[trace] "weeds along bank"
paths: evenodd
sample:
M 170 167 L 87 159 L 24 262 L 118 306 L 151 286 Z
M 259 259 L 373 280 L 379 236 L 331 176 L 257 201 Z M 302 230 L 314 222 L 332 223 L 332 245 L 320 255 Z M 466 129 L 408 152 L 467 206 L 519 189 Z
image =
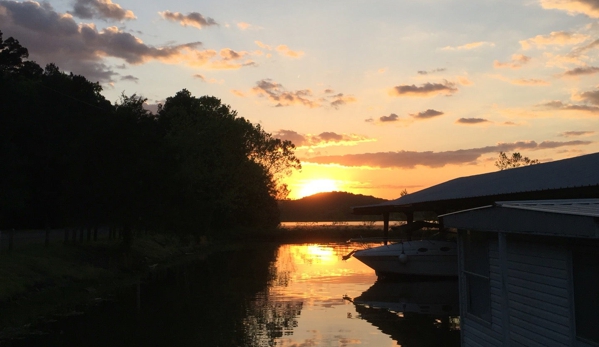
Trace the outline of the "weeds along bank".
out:
M 162 270 L 183 263 L 201 260 L 213 252 L 233 247 L 234 245 L 212 244 L 190 241 L 167 235 L 144 235 L 136 237 L 130 254 L 124 253 L 120 240 L 116 239 L 79 244 L 70 244 L 52 243 L 47 246 L 37 243 L 16 247 L 11 251 L 3 250 L 0 254 L 0 329 L 0 341 L 4 338 L 17 335 L 40 317 L 71 312 L 82 306 L 103 300 L 117 289 L 147 280 Z

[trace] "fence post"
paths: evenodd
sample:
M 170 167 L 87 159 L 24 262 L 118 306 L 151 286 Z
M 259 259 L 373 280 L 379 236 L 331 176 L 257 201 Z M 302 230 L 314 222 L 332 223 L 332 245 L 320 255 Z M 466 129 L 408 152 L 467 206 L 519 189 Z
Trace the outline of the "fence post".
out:
M 50 234 L 50 230 L 49 226 L 46 226 L 45 235 L 45 247 L 48 247 L 49 245 Z
M 72 243 L 75 244 L 76 244 L 77 230 L 77 228 L 73 228 L 72 231 Z
M 65 245 L 68 244 L 69 232 L 68 228 L 65 228 L 64 231 L 64 243 Z
M 98 233 L 98 227 L 96 227 L 98 226 L 94 227 L 94 233 L 93 240 L 96 241 L 97 241 Z

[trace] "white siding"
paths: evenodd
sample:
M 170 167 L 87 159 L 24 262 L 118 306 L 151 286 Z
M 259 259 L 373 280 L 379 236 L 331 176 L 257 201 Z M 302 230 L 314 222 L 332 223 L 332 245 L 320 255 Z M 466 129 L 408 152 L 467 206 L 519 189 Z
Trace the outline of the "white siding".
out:
M 568 258 L 569 254 L 567 250 L 535 243 L 513 242 L 508 242 L 507 246 L 508 280 L 507 284 L 510 316 L 510 339 L 513 345 L 542 346 L 569 346 L 571 339 L 569 292 Z
M 503 305 L 501 265 L 497 239 L 491 239 L 489 246 L 491 313 L 491 322 L 484 322 L 466 313 L 466 305 L 462 303 L 462 346 L 504 346 L 504 331 L 509 331 L 509 346 L 570 346 L 572 341 L 571 333 L 570 270 L 569 250 L 547 245 L 541 243 L 519 242 L 508 239 L 506 246 L 507 251 L 504 264 L 507 268 L 506 285 L 508 303 Z M 503 330 L 503 307 L 507 307 L 509 314 L 509 326 Z
M 501 281 L 498 249 L 496 240 L 491 240 L 489 244 L 490 287 L 491 297 L 491 320 L 490 324 L 470 316 L 466 315 L 462 321 L 463 337 L 462 346 L 470 346 L 474 347 L 483 346 L 495 346 L 499 347 L 503 346 L 502 329 L 501 294 Z M 466 312 L 466 305 L 463 303 L 461 312 Z

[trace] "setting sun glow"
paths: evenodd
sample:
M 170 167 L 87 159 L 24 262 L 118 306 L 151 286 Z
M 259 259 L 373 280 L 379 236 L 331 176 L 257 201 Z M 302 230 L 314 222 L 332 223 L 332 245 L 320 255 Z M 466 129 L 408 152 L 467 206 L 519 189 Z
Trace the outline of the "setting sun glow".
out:
M 338 191 L 339 187 L 336 181 L 331 179 L 314 179 L 316 180 L 311 180 L 304 182 L 299 190 L 298 197 L 300 198 L 304 197 L 323 192 L 327 192 Z

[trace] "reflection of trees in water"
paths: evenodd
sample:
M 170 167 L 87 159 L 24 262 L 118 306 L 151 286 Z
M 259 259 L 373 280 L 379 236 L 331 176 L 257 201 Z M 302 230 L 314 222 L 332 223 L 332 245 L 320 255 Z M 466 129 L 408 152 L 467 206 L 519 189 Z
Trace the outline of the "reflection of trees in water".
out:
M 271 262 L 268 268 L 269 276 L 268 287 L 285 287 L 289 286 L 291 279 L 291 275 L 296 269 L 294 261 L 292 255 L 288 252 L 283 251 L 283 247 L 284 248 L 288 247 L 288 245 L 281 245 L 277 251 L 275 260 Z
M 271 346 L 275 344 L 275 339 L 293 334 L 293 329 L 297 327 L 298 323 L 296 317 L 300 315 L 303 304 L 302 300 L 284 300 L 261 293 L 256 298 L 248 307 L 247 314 L 244 320 L 244 324 L 246 335 L 246 346 Z
M 289 251 L 289 245 L 282 245 L 277 252 L 277 259 L 269 264 L 269 280 L 266 289 L 256 294 L 253 300 L 247 303 L 246 314 L 243 320 L 243 324 L 245 335 L 244 346 L 271 346 L 275 345 L 275 340 L 284 336 L 288 336 L 293 334 L 293 329 L 298 326 L 297 316 L 301 314 L 303 303 L 302 298 L 292 298 L 276 295 L 276 288 L 286 287 L 290 285 L 292 275 L 295 270 L 294 260 L 292 255 Z

